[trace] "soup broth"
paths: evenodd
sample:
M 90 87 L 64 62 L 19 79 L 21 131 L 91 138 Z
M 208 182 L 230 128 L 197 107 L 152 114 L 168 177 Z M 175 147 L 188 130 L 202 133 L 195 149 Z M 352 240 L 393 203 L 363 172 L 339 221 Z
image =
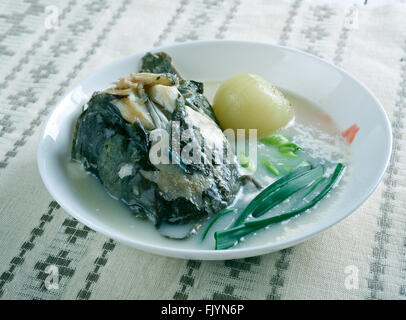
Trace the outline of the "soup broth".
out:
M 344 188 L 348 174 L 350 158 L 349 148 L 332 119 L 327 115 L 323 113 L 312 103 L 291 93 L 281 90 L 292 104 L 295 112 L 294 120 L 285 127 L 277 131 L 300 146 L 304 151 L 299 159 L 290 159 L 292 167 L 307 157 L 311 157 L 312 161 L 323 163 L 327 168 L 331 168 L 336 162 L 341 162 L 347 165 L 347 171 L 339 185 L 326 196 L 323 200 L 310 210 L 283 222 L 271 225 L 260 231 L 247 237 L 239 243 L 238 247 L 248 247 L 281 241 L 299 234 L 310 225 L 323 218 L 336 203 L 340 196 L 340 191 Z M 218 220 L 209 232 L 205 240 L 201 240 L 203 232 L 212 218 L 202 222 L 196 234 L 185 240 L 174 240 L 163 237 L 157 230 L 150 221 L 145 220 L 135 217 L 125 205 L 108 195 L 106 191 L 97 179 L 85 171 L 81 164 L 68 161 L 67 167 L 72 187 L 77 197 L 83 205 L 107 225 L 121 230 L 121 234 L 153 244 L 194 249 L 214 249 L 214 231 L 225 229 L 233 223 L 241 211 L 228 214 Z M 278 157 L 277 152 L 272 148 L 259 142 L 257 152 L 257 164 L 255 172 L 249 170 L 245 173 L 252 175 L 264 188 L 278 179 L 268 171 L 261 163 L 266 159 Z M 251 183 L 247 183 L 240 190 L 232 206 L 243 210 L 260 191 Z M 205 95 L 211 103 L 215 93 L 221 82 L 205 82 Z M 283 212 L 290 203 L 284 202 L 273 209 L 263 217 Z M 193 226 L 174 226 L 169 227 L 176 233 L 182 234 Z M 297 194 L 291 197 L 288 201 L 297 201 L 301 195 L 299 191 Z

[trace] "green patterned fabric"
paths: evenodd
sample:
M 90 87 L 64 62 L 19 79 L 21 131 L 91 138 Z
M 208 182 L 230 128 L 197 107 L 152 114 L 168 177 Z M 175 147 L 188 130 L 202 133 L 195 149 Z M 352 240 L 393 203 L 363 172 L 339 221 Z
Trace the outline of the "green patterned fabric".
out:
M 98 0 L 2 0 L 0 5 L 0 299 L 318 299 L 406 299 L 406 82 L 406 4 L 401 1 L 350 1 L 342 2 L 293 0 L 289 1 L 233 0 L 116 1 Z M 64 212 L 50 196 L 41 181 L 36 164 L 36 151 L 40 128 L 49 111 L 68 88 L 96 69 L 121 57 L 155 46 L 200 39 L 235 39 L 263 41 L 301 49 L 334 63 L 349 71 L 371 88 L 385 107 L 393 126 L 393 155 L 382 183 L 360 209 L 336 226 L 297 246 L 267 255 L 247 259 L 224 261 L 189 261 L 158 256 L 142 252 L 119 243 L 89 229 Z M 45 286 L 51 264 L 59 268 L 59 288 L 50 290 Z M 347 277 L 356 270 L 359 280 L 359 287 L 348 286 Z

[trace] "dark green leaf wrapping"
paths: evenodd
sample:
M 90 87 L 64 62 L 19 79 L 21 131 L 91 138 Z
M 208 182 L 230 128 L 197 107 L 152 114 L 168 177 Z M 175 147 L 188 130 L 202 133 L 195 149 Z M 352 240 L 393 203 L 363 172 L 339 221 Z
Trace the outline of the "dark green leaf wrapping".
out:
M 161 73 L 170 73 L 180 78 L 180 84 L 178 88 L 184 99 L 186 104 L 192 108 L 207 115 L 218 124 L 218 122 L 213 112 L 212 107 L 209 102 L 203 94 L 204 86 L 202 82 L 191 80 L 184 80 L 173 66 L 171 57 L 164 52 L 159 52 L 157 53 L 148 53 L 142 58 L 142 62 L 140 72 Z
M 139 121 L 133 124 L 126 122 L 122 117 L 114 102 L 118 97 L 108 93 L 95 93 L 88 103 L 87 109 L 83 111 L 78 120 L 73 140 L 72 159 L 83 163 L 85 169 L 99 178 L 109 194 L 125 203 L 131 211 L 138 215 L 147 217 L 157 225 L 163 221 L 171 223 L 185 223 L 209 215 L 213 215 L 227 207 L 234 198 L 241 185 L 237 168 L 235 164 L 170 164 L 158 167 L 149 161 L 149 152 L 151 145 L 149 138 L 149 131 L 145 129 Z M 203 86 L 200 82 L 182 80 L 184 93 L 186 93 L 189 103 L 183 95 L 179 96 L 177 106 L 169 120 L 179 120 L 181 131 L 196 127 L 192 119 L 188 118 L 185 109 L 190 104 L 195 105 L 190 107 L 205 114 L 212 108 L 202 94 Z M 145 55 L 141 72 L 170 73 L 177 77 L 177 73 L 171 64 L 171 60 L 169 56 L 163 53 Z M 203 186 L 199 201 L 187 197 L 187 182 L 190 177 L 199 174 L 204 175 L 206 183 L 200 185 L 197 179 L 196 185 Z M 174 189 L 173 185 L 180 181 L 176 189 L 180 195 L 175 197 L 166 195 L 158 181 L 164 181 L 165 186 Z M 198 129 L 193 137 L 203 151 L 203 136 Z M 166 183 L 167 172 L 169 178 Z
M 177 72 L 172 63 L 172 59 L 169 55 L 164 52 L 160 52 L 156 53 L 148 53 L 142 58 L 141 65 L 139 72 L 158 73 L 170 73 L 179 76 L 178 72 Z
M 125 122 L 116 106 L 112 102 L 114 96 L 110 94 L 95 92 L 88 103 L 88 107 L 80 116 L 77 123 L 74 135 L 72 150 L 72 159 L 82 162 L 86 170 L 98 176 L 97 162 L 102 148 L 106 140 L 117 134 L 126 135 L 130 135 L 132 125 Z M 139 135 L 134 132 L 131 134 L 134 141 L 145 155 L 148 149 L 148 140 L 147 133 L 139 122 L 139 132 L 144 134 Z
M 203 113 L 210 117 L 214 121 L 218 124 L 218 122 L 215 116 L 210 103 L 203 94 L 203 83 L 195 81 L 187 81 L 183 80 L 180 84 L 178 89 L 184 98 L 186 104 L 195 110 Z

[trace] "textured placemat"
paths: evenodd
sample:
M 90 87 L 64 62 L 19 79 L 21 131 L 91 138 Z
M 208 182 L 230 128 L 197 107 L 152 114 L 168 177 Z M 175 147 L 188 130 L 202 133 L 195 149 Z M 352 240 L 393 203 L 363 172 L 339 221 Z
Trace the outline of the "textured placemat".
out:
M 406 157 L 405 125 L 406 99 L 406 7 L 405 1 L 311 1 L 179 0 L 175 1 L 85 0 L 2 0 L 0 6 L 0 298 L 5 299 L 203 299 L 223 298 L 262 299 L 406 299 Z M 301 49 L 331 61 L 349 71 L 371 88 L 383 104 L 392 122 L 394 139 L 393 153 L 389 168 L 382 183 L 365 204 L 351 216 L 331 229 L 300 245 L 268 255 L 240 260 L 208 262 L 179 260 L 152 255 L 123 245 L 89 229 L 65 213 L 50 196 L 41 182 L 36 165 L 36 149 L 40 127 L 49 110 L 72 85 L 94 70 L 120 57 L 155 46 L 177 42 L 212 38 L 255 40 L 281 44 Z M 58 289 L 46 284 L 56 265 L 59 271 Z

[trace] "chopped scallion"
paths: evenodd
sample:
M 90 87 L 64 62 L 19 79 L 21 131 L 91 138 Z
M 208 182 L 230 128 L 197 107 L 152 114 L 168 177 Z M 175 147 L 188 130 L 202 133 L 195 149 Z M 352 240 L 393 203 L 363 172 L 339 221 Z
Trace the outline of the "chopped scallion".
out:
M 279 170 L 277 168 L 274 164 L 269 161 L 263 161 L 263 165 L 266 167 L 269 172 L 276 176 L 279 176 L 280 174 Z

